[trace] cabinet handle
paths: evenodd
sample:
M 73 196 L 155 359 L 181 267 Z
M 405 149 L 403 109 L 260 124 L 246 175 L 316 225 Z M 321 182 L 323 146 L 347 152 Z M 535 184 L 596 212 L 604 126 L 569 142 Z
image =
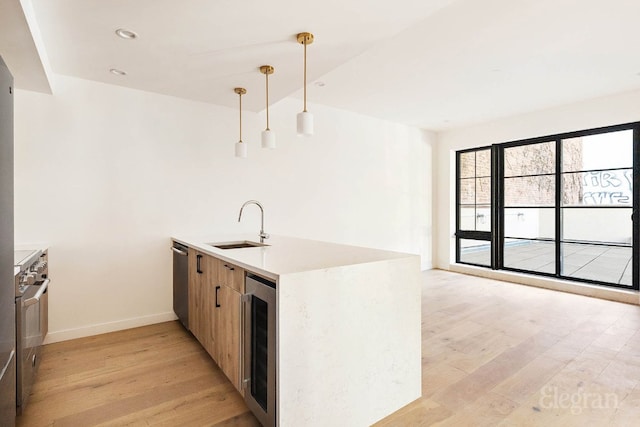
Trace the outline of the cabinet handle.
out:
M 218 295 L 218 291 L 220 290 L 221 286 L 216 286 L 215 289 L 215 307 L 217 308 L 222 306 L 219 304 Z
M 197 255 L 197 263 L 196 270 L 198 274 L 202 274 L 204 272 L 201 269 L 201 260 L 203 256 L 201 255 Z
M 188 254 L 187 252 L 180 249 L 172 246 L 171 249 L 174 252 L 182 256 L 188 256 Z
M 229 265 L 225 264 L 224 263 L 224 267 L 231 271 L 235 270 L 234 269 L 234 267 L 230 267 Z

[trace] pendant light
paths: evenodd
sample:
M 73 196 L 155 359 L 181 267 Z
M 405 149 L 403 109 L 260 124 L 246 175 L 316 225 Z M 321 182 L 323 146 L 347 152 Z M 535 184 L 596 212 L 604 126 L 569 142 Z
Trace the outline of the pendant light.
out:
M 242 95 L 246 94 L 246 88 L 234 88 L 234 92 L 239 95 L 239 141 L 235 145 L 235 156 L 241 158 L 247 158 L 247 147 L 246 143 L 243 143 L 242 138 Z
M 314 40 L 313 34 L 306 32 L 297 34 L 297 41 L 304 45 L 304 84 L 303 88 L 304 92 L 304 108 L 302 112 L 298 113 L 297 118 L 297 134 L 300 136 L 309 136 L 313 135 L 313 115 L 307 111 L 307 45 L 312 44 Z
M 274 67 L 268 65 L 264 65 L 259 68 L 261 73 L 265 74 L 266 84 L 266 129 L 262 132 L 261 137 L 262 147 L 272 149 L 276 147 L 276 142 L 275 133 L 269 129 L 269 83 L 268 76 L 274 73 Z

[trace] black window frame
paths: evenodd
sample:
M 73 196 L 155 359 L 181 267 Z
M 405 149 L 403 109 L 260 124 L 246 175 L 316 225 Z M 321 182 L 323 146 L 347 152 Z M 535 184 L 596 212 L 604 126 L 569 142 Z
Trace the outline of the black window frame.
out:
M 640 138 L 640 121 L 563 133 L 506 142 L 456 151 L 456 222 L 455 245 L 456 263 L 512 272 L 522 273 L 601 286 L 639 291 L 640 285 Z M 562 209 L 580 209 L 584 207 L 569 207 L 562 204 L 563 176 L 569 172 L 563 172 L 562 153 L 563 155 L 562 141 L 570 139 L 600 134 L 610 133 L 627 130 L 633 130 L 633 158 L 632 162 L 633 186 L 633 198 L 631 206 L 632 232 L 632 286 L 562 275 L 562 246 L 563 242 L 562 225 Z M 555 273 L 540 272 L 504 266 L 505 221 L 504 182 L 504 151 L 509 148 L 541 143 L 555 141 L 555 196 L 554 200 L 555 236 L 552 241 L 555 245 Z M 491 232 L 460 230 L 460 154 L 478 151 L 491 149 Z M 491 266 L 461 261 L 460 239 L 491 241 Z M 629 208 L 627 205 L 614 208 Z M 581 174 L 584 170 L 572 172 Z M 592 205 L 584 208 L 594 208 Z
M 494 148 L 491 146 L 485 146 L 456 151 L 456 231 L 455 235 L 456 247 L 456 262 L 476 266 L 493 268 L 494 264 L 495 266 L 493 233 L 495 221 L 494 222 L 495 202 L 493 196 L 495 192 L 494 181 L 493 177 L 494 173 L 494 157 L 493 152 Z M 460 174 L 461 155 L 473 152 L 484 151 L 490 151 L 491 164 L 490 185 L 491 202 L 490 200 L 491 224 L 490 231 L 464 230 L 460 230 L 461 220 L 461 179 L 468 179 L 469 177 L 461 177 Z M 485 241 L 489 242 L 490 246 L 491 261 L 489 266 L 482 264 L 461 261 L 460 240 L 470 240 Z M 487 178 L 483 176 L 479 177 L 474 173 L 474 179 Z M 475 206 L 479 205 L 475 202 Z

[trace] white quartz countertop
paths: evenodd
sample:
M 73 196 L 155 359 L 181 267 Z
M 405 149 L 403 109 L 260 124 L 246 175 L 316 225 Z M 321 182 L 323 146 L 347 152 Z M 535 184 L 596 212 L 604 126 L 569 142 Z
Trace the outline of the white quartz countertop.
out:
M 273 235 L 263 242 L 269 246 L 232 249 L 218 249 L 208 243 L 223 243 L 241 241 L 259 242 L 258 235 L 217 235 L 187 237 L 179 236 L 172 237 L 173 240 L 251 271 L 277 280 L 280 275 L 298 273 L 309 271 L 409 257 L 418 255 L 324 242 L 312 240 Z

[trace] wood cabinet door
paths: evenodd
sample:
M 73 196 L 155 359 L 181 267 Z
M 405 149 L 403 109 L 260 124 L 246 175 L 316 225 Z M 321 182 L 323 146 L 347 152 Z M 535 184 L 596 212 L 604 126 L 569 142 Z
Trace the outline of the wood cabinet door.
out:
M 244 290 L 244 269 L 189 248 L 189 321 L 191 331 L 205 349 L 236 388 L 242 393 L 241 384 L 241 294 Z
M 201 343 L 205 349 L 213 359 L 217 361 L 216 338 L 216 292 L 218 268 L 218 263 L 217 259 L 207 255 L 204 256 L 202 263 L 203 274 L 202 277 L 203 282 L 202 287 L 204 291 L 203 294 L 203 312 L 201 318 L 203 323 L 202 338 Z
M 218 303 L 219 307 L 216 308 L 217 361 L 218 365 L 236 388 L 242 394 L 240 372 L 241 348 L 241 294 L 235 290 L 227 286 L 220 286 L 218 290 Z
M 216 340 L 215 319 L 216 314 L 215 310 L 216 286 L 218 271 L 218 264 L 217 259 L 194 250 L 193 257 L 190 251 L 189 257 L 190 261 L 189 268 L 189 319 L 191 331 L 201 344 L 214 360 L 216 360 Z

